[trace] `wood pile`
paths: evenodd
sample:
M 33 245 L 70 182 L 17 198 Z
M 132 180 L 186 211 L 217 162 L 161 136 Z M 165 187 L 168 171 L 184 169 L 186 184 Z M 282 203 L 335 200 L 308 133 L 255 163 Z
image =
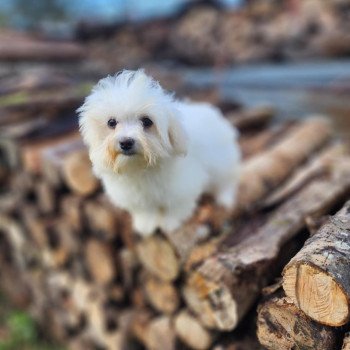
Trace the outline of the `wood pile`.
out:
M 24 61 L 22 60 L 31 61 L 51 61 L 55 62 L 70 61 L 79 61 L 84 57 L 85 53 L 84 47 L 74 42 L 65 42 L 51 41 L 47 40 L 27 34 L 8 30 L 3 30 L 0 34 L 0 61 Z
M 251 110 L 226 111 L 227 118 L 241 130 L 240 143 L 244 157 L 237 205 L 232 212 L 224 212 L 207 196 L 203 196 L 193 217 L 174 233 L 159 232 L 144 240 L 134 234 L 128 213 L 110 205 L 92 171 L 87 152 L 77 131 L 38 139 L 22 134 L 10 148 L 0 145 L 0 159 L 10 159 L 9 153 L 17 155 L 21 160 L 7 166 L 2 188 L 0 211 L 0 277 L 5 284 L 4 289 L 14 301 L 22 300 L 47 332 L 73 349 L 133 349 L 144 348 L 152 350 L 199 349 L 231 350 L 236 349 L 261 349 L 255 334 L 255 304 L 261 296 L 261 291 L 284 271 L 284 287 L 287 295 L 272 289 L 259 311 L 258 336 L 263 345 L 272 349 L 279 340 L 279 348 L 331 349 L 334 344 L 340 347 L 346 328 L 338 328 L 349 321 L 349 263 L 348 206 L 318 229 L 325 216 L 341 206 L 350 194 L 350 158 L 341 143 L 335 142 L 330 124 L 323 118 L 313 117 L 301 122 L 269 124 L 274 112 L 269 107 Z M 308 226 L 315 233 L 301 250 Z M 320 299 L 309 298 L 311 289 Z M 301 332 L 288 333 L 290 327 Z M 344 349 L 349 341 L 345 338 Z
M 291 1 L 273 1 L 255 0 L 247 1 L 245 6 L 237 11 L 224 11 L 204 5 L 199 5 L 184 15 L 174 26 L 170 39 L 171 46 L 180 58 L 193 64 L 215 64 L 219 65 L 246 62 L 248 61 L 298 59 L 314 57 L 338 57 L 350 54 L 349 17 L 348 1 L 299 0 Z
M 295 347 L 299 349 L 339 349 L 342 341 L 344 350 L 349 347 L 349 336 L 342 337 L 350 319 L 350 300 L 349 296 L 350 262 L 350 201 L 347 201 L 343 207 L 334 215 L 323 219 L 316 226 L 320 226 L 305 243 L 303 247 L 290 261 L 283 270 L 283 292 L 278 284 L 276 290 L 270 288 L 264 301 L 259 305 L 257 331 L 260 342 L 268 349 L 291 349 Z
M 238 9 L 224 9 L 219 6 L 213 6 L 214 1 L 198 1 L 190 5 L 185 5 L 183 10 L 169 18 L 159 18 L 143 21 L 129 21 L 113 24 L 86 22 L 76 26 L 74 35 L 76 40 L 64 41 L 45 38 L 42 33 L 36 34 L 27 34 L 4 30 L 0 34 L 0 62 L 45 62 L 71 64 L 73 74 L 83 69 L 87 75 L 93 71 L 103 75 L 126 67 L 135 68 L 149 62 L 169 60 L 194 65 L 214 65 L 218 67 L 235 63 L 251 62 L 271 60 L 295 60 L 322 57 L 347 57 L 350 53 L 349 19 L 350 15 L 348 0 L 289 0 L 279 1 L 251 0 L 246 2 Z

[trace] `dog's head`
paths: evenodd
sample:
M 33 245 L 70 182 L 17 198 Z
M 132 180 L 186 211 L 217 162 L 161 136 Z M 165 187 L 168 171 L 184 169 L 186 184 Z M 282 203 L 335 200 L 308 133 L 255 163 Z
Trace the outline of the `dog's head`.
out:
M 113 76 L 109 76 L 99 81 L 78 111 L 80 117 L 79 122 L 84 141 L 87 145 L 96 172 L 111 170 L 118 173 L 136 171 L 143 168 L 156 166 L 162 159 L 186 154 L 187 144 L 186 135 L 179 120 L 173 97 L 165 92 L 156 81 L 146 75 L 142 69 L 135 71 L 123 71 Z

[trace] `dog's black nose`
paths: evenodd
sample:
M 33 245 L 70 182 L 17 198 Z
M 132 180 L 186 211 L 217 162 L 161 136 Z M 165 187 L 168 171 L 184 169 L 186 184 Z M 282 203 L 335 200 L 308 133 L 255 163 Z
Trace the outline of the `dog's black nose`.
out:
M 125 139 L 121 141 L 120 142 L 120 148 L 124 151 L 130 151 L 133 147 L 135 143 L 135 140 L 131 138 L 126 138 L 128 139 Z

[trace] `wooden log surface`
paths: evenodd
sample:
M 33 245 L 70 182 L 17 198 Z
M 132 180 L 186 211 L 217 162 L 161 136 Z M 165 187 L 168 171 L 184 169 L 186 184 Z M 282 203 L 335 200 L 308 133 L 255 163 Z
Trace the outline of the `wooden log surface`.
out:
M 105 201 L 100 197 L 88 200 L 84 200 L 84 212 L 87 223 L 87 225 L 93 234 L 101 239 L 107 240 L 111 240 L 116 237 L 120 228 L 120 217 L 121 215 L 116 208 L 113 207 L 109 202 Z
M 237 127 L 240 131 L 244 131 L 248 129 L 261 128 L 267 125 L 271 121 L 275 114 L 274 108 L 270 106 L 261 106 L 237 112 L 231 112 L 226 114 L 226 116 L 230 122 Z
M 187 311 L 183 310 L 175 316 L 174 326 L 176 334 L 181 340 L 181 341 L 192 349 L 199 350 L 204 350 L 209 349 L 212 344 L 214 340 L 214 334 L 202 326 L 200 322 L 192 315 Z
M 99 182 L 92 172 L 91 163 L 86 149 L 69 154 L 66 158 L 64 162 L 62 171 L 65 182 L 72 191 L 77 194 L 82 196 L 86 196 L 95 193 L 99 187 Z
M 154 236 L 143 240 L 137 245 L 136 249 L 140 262 L 144 265 L 145 269 L 159 278 L 165 281 L 171 281 L 175 280 L 178 276 L 180 272 L 180 268 L 178 259 L 176 255 L 173 247 L 169 244 L 167 240 L 159 236 Z
M 243 160 L 245 160 L 259 153 L 264 151 L 278 142 L 287 132 L 294 123 L 286 123 L 284 124 L 276 125 L 258 132 L 254 132 L 240 135 L 239 142 Z
M 104 242 L 100 241 L 96 239 L 90 239 L 86 244 L 85 252 L 87 265 L 92 277 L 96 283 L 103 285 L 109 284 L 116 277 L 117 273 L 117 268 L 113 254 L 110 246 Z
M 350 350 L 350 333 L 348 332 L 345 336 L 343 342 L 342 350 Z
M 66 144 L 71 142 L 75 145 L 78 144 L 80 148 L 82 144 L 79 135 L 75 132 L 70 133 L 47 139 L 45 139 L 29 142 L 24 143 L 21 147 L 20 155 L 22 164 L 23 171 L 32 174 L 40 174 L 43 170 L 43 155 L 47 149 L 49 149 L 52 147 L 59 147 L 59 145 Z M 50 179 L 50 177 L 47 178 Z
M 145 276 L 141 282 L 143 286 L 146 298 L 153 308 L 157 311 L 163 314 L 173 314 L 178 308 L 180 303 L 180 299 L 178 291 L 173 283 L 163 281 L 151 276 Z
M 267 350 L 282 350 L 299 349 L 312 350 L 316 349 L 329 350 L 336 349 L 339 344 L 340 335 L 337 329 L 322 325 L 312 320 L 307 316 L 293 303 L 291 299 L 283 295 L 283 293 L 276 292 L 272 294 L 258 306 L 257 334 L 260 342 Z
M 269 281 L 269 273 L 283 245 L 294 237 L 305 227 L 305 217 L 312 215 L 321 215 L 326 213 L 347 195 L 350 189 L 349 168 L 349 159 L 336 160 L 332 167 L 332 172 L 327 176 L 314 181 L 271 214 L 265 224 L 264 224 L 237 243 L 234 238 L 235 232 L 221 246 L 221 251 L 208 258 L 188 276 L 185 291 L 185 297 L 188 305 L 206 326 L 216 329 L 225 330 L 231 330 L 235 328 L 239 321 L 246 313 L 258 295 L 261 287 Z
M 315 178 L 320 176 L 328 172 L 331 165 L 335 157 L 338 157 L 346 154 L 346 149 L 344 144 L 339 143 L 335 143 L 327 147 L 320 152 L 317 156 L 310 159 L 306 164 L 301 167 L 295 175 L 290 178 L 281 186 L 277 189 L 270 195 L 266 198 L 262 204 L 263 207 L 269 207 L 277 205 L 297 191 L 305 184 L 311 181 Z
M 0 38 L 0 60 L 5 61 L 17 61 L 19 60 L 24 61 L 28 60 L 30 61 L 34 60 L 47 61 L 74 61 L 79 60 L 83 57 L 84 53 L 83 47 L 76 43 L 70 42 L 57 42 L 42 40 L 26 34 L 7 30 L 1 33 Z
M 63 170 L 64 163 L 67 156 L 73 153 L 81 151 L 85 149 L 82 140 L 78 134 L 74 133 L 72 135 L 65 138 L 64 137 L 60 138 L 57 142 L 53 144 L 43 145 L 39 155 L 39 161 L 41 164 L 41 171 L 46 181 L 50 183 L 54 188 L 60 188 L 64 182 L 63 173 L 62 168 Z
M 152 320 L 149 324 L 147 334 L 147 350 L 175 350 L 176 348 L 175 337 L 175 333 L 171 318 L 167 316 L 159 316 Z
M 341 326 L 347 323 L 350 319 L 350 202 L 347 202 L 343 208 L 334 216 L 315 234 L 307 241 L 301 250 L 290 262 L 285 268 L 283 274 L 283 286 L 286 293 L 300 309 L 304 311 L 311 318 L 320 323 L 332 326 Z
M 331 137 L 331 131 L 329 123 L 325 119 L 317 118 L 311 118 L 293 128 L 287 136 L 273 147 L 262 153 L 250 159 L 242 166 L 240 187 L 238 192 L 237 207 L 236 211 L 240 211 L 248 209 L 256 204 L 273 189 L 283 182 L 291 173 L 294 169 L 308 158 L 311 154 L 322 146 Z

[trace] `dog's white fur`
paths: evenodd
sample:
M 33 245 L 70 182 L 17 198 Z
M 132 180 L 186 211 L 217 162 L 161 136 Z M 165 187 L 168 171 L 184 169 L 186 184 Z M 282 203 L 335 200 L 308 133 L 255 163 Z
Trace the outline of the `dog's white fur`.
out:
M 83 138 L 88 147 L 95 174 L 101 179 L 107 194 L 116 205 L 129 211 L 132 215 L 134 227 L 141 235 L 150 235 L 157 227 L 167 231 L 174 230 L 190 217 L 196 206 L 196 202 L 204 191 L 214 195 L 218 203 L 229 208 L 234 204 L 240 160 L 240 151 L 237 142 L 237 132 L 224 118 L 218 109 L 206 103 L 192 103 L 175 100 L 172 95 L 165 92 L 156 81 L 146 75 L 142 69 L 135 71 L 124 71 L 114 76 L 109 76 L 99 81 L 78 111 L 80 115 L 80 126 Z M 119 143 L 125 137 L 134 138 L 136 155 L 124 155 L 121 151 Z M 155 124 L 146 130 L 139 119 L 147 115 Z M 119 121 L 115 129 L 108 128 L 107 122 L 112 117 Z

